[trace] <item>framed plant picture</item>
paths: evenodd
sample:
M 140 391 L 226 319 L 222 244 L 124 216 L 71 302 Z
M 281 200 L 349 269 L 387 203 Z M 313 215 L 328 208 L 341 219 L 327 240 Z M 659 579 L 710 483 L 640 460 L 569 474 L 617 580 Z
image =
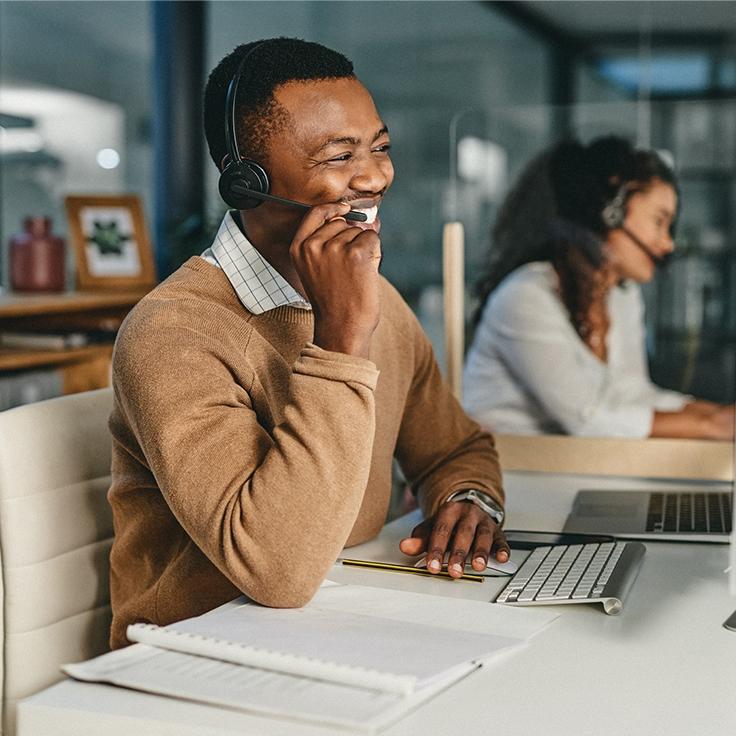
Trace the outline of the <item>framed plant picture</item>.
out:
M 154 261 L 140 199 L 133 195 L 109 196 L 90 196 L 74 195 L 65 198 L 70 238 L 74 248 L 76 263 L 77 288 L 81 290 L 91 289 L 144 288 L 153 286 L 156 281 Z

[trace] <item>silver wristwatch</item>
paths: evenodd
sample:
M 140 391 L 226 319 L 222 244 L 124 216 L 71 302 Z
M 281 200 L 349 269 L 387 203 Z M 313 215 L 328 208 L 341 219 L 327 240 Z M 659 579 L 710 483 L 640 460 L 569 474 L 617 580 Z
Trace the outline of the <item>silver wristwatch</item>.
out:
M 504 511 L 490 495 L 484 492 L 473 489 L 469 489 L 456 492 L 450 495 L 445 502 L 458 501 L 469 501 L 490 515 L 499 526 L 502 524 L 505 517 Z

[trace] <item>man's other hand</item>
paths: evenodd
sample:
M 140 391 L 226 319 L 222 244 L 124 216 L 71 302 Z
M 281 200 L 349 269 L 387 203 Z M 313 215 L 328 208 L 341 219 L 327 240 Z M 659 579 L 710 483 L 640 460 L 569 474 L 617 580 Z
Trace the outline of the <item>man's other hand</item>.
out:
M 372 336 L 380 317 L 379 282 L 378 270 L 381 259 L 381 244 L 378 234 L 372 230 L 365 230 L 345 221 L 344 216 L 351 208 L 343 202 L 314 206 L 304 218 L 290 247 L 291 258 L 314 312 L 314 343 L 325 349 L 368 358 Z
M 450 576 L 458 578 L 463 575 L 465 561 L 470 554 L 472 569 L 479 572 L 485 570 L 489 558 L 492 553 L 498 562 L 507 562 L 510 557 L 510 549 L 503 533 L 494 520 L 484 511 L 469 501 L 453 501 L 442 505 L 434 516 L 427 519 L 413 529 L 411 536 L 400 541 L 400 549 L 404 554 L 415 556 L 426 552 L 428 571 L 436 573 L 441 570 L 445 554 L 449 552 L 448 564 L 447 568 Z

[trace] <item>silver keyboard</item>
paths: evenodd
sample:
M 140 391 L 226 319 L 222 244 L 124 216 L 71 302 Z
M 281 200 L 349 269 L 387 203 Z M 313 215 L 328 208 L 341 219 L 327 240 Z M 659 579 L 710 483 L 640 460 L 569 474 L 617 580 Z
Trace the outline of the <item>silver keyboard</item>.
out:
M 496 599 L 496 602 L 511 605 L 541 605 L 575 603 L 602 603 L 606 613 L 613 615 L 620 613 L 625 599 L 638 573 L 645 551 L 645 546 L 640 542 L 631 541 L 627 542 L 592 543 L 548 546 L 535 548 Z

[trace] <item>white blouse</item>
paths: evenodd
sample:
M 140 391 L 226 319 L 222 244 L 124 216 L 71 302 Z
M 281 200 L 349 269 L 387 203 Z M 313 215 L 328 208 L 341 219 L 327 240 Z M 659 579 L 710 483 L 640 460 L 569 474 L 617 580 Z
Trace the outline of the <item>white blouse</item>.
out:
M 608 362 L 604 362 L 594 355 L 575 331 L 566 308 L 557 292 L 558 276 L 549 262 L 533 262 L 518 268 L 503 280 L 488 299 L 467 357 L 464 375 L 464 407 L 469 414 L 485 427 L 497 432 L 520 434 L 567 434 L 585 436 L 645 437 L 650 434 L 654 411 L 678 411 L 692 398 L 683 394 L 658 388 L 650 380 L 645 353 L 643 303 L 639 286 L 632 283 L 612 289 L 608 298 L 610 325 L 607 337 Z

